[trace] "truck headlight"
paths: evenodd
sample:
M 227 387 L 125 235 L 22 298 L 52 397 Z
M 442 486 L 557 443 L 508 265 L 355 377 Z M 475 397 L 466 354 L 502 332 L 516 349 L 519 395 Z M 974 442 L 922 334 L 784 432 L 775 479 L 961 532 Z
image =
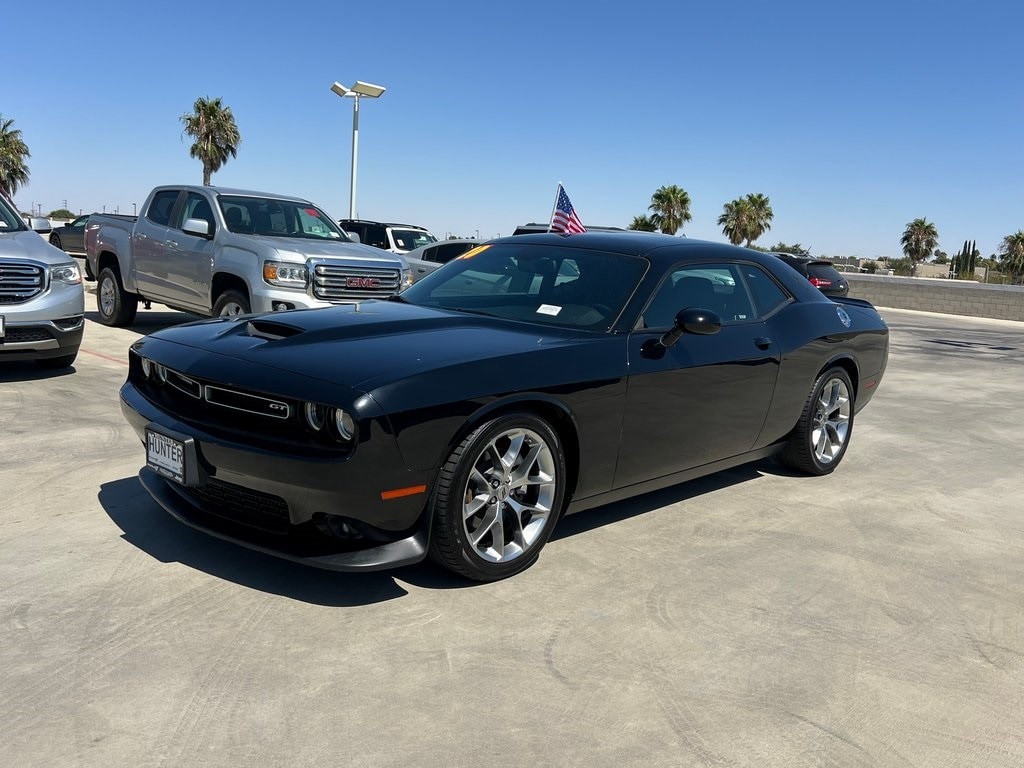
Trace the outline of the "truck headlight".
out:
M 413 275 L 411 269 L 407 267 L 403 267 L 401 274 L 400 291 L 407 288 L 413 284 Z
M 264 261 L 263 266 L 263 279 L 269 284 L 281 287 L 297 289 L 305 289 L 308 279 L 306 266 L 292 263 L 286 263 L 270 261 Z
M 76 262 L 52 267 L 50 269 L 51 282 L 56 281 L 67 284 L 72 285 L 80 284 L 82 281 L 81 272 Z

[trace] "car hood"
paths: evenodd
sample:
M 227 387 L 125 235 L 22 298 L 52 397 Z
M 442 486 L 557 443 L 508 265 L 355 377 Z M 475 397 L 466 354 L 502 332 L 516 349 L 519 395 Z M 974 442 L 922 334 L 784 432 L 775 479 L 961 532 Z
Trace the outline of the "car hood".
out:
M 29 259 L 48 265 L 53 265 L 67 263 L 73 260 L 66 253 L 49 244 L 37 233 L 31 230 L 8 232 L 0 231 L 0 259 Z
M 380 384 L 396 381 L 427 371 L 552 348 L 589 339 L 599 340 L 604 334 L 570 331 L 452 311 L 426 308 L 394 301 L 370 301 L 359 304 L 200 321 L 162 330 L 148 337 L 155 341 L 166 341 L 348 387 L 365 393 Z

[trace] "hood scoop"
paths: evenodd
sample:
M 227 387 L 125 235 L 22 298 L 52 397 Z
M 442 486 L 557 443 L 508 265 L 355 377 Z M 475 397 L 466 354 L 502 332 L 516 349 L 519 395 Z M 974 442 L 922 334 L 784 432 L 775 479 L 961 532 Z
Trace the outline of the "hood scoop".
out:
M 270 341 L 274 341 L 292 337 L 303 333 L 304 329 L 278 322 L 265 320 L 254 320 L 246 323 L 245 330 L 247 336 L 265 339 Z

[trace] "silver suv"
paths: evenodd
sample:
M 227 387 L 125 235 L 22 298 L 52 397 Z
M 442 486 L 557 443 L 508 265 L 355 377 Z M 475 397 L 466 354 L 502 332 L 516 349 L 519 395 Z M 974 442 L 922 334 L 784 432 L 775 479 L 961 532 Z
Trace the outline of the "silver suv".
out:
M 12 205 L 0 194 L 0 362 L 10 360 L 34 360 L 43 367 L 62 368 L 73 365 L 82 341 L 84 322 L 84 292 L 80 270 L 74 259 L 41 238 L 52 229 L 45 219 L 34 220 L 31 230 Z

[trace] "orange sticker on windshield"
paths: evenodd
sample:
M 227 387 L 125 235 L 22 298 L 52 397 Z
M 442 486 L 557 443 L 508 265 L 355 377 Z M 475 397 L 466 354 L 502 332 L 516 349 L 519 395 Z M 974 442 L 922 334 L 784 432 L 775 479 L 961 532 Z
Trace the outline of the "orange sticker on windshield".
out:
M 471 258 L 483 252 L 491 247 L 491 244 L 485 244 L 476 247 L 468 251 L 462 255 L 456 258 L 462 259 L 466 259 Z

